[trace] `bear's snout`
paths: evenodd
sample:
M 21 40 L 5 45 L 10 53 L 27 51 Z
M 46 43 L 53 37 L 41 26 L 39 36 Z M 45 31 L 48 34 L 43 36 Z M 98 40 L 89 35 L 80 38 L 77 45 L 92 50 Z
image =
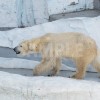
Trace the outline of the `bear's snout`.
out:
M 16 46 L 13 50 L 17 53 L 15 54 L 20 54 L 20 52 L 17 48 Z

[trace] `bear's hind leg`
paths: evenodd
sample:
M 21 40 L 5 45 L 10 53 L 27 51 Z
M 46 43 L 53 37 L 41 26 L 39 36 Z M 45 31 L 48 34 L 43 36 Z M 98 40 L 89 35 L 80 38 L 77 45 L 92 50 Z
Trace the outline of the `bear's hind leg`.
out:
M 85 75 L 87 66 L 89 64 L 84 63 L 86 62 L 80 58 L 81 59 L 76 61 L 76 66 L 77 68 L 76 73 L 71 77 L 74 78 L 79 79 L 83 79 Z

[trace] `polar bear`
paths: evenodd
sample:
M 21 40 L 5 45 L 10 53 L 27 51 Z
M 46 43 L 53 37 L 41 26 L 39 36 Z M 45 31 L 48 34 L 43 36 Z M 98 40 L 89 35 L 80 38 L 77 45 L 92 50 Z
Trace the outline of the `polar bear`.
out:
M 34 68 L 33 70 L 33 74 L 35 75 L 39 75 L 45 71 L 50 70 L 52 71 L 52 74 L 50 75 L 57 75 L 60 69 L 61 65 L 61 59 L 64 58 L 71 58 L 75 61 L 76 67 L 76 73 L 71 77 L 73 78 L 80 79 L 84 78 L 86 70 L 88 65 L 91 64 L 100 72 L 100 64 L 99 59 L 98 59 L 100 54 L 97 46 L 95 41 L 90 37 L 84 34 L 75 32 L 68 32 L 66 33 L 47 33 L 46 35 L 33 39 L 24 41 L 18 45 L 18 46 L 14 48 L 14 51 L 18 54 L 26 55 L 32 53 L 41 53 L 42 57 L 41 63 Z

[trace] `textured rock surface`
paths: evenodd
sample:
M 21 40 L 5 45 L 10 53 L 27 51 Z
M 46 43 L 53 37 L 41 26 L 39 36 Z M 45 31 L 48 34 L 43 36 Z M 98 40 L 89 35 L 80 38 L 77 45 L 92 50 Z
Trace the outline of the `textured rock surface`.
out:
M 40 24 L 43 23 L 48 22 L 49 16 L 50 15 L 54 14 L 70 12 L 79 11 L 87 9 L 93 9 L 93 0 L 87 0 L 89 1 L 83 0 L 40 0 L 42 1 L 38 0 L 0 0 L 0 27 L 17 27 L 32 26 L 36 24 Z
M 50 15 L 55 14 L 61 13 L 65 13 L 79 11 L 87 9 L 93 9 L 93 0 L 48 0 L 48 11 Z
M 17 27 L 18 26 L 17 23 L 17 19 L 16 6 L 16 2 L 15 4 L 16 0 L 0 0 L 0 27 Z
M 47 5 L 45 1 L 46 0 L 41 0 L 41 3 L 40 0 L 27 0 L 29 1 L 25 0 L 0 0 L 0 17 L 1 15 L 0 20 L 0 27 L 19 27 L 24 26 L 22 27 L 27 26 L 33 26 L 34 24 L 38 24 L 46 22 L 48 22 L 49 17 L 47 9 Z

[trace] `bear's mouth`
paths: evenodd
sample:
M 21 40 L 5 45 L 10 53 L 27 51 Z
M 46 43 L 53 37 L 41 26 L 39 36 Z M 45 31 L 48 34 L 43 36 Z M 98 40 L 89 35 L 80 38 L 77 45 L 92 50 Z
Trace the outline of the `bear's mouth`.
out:
M 16 54 L 20 54 L 20 51 L 17 51 Z

